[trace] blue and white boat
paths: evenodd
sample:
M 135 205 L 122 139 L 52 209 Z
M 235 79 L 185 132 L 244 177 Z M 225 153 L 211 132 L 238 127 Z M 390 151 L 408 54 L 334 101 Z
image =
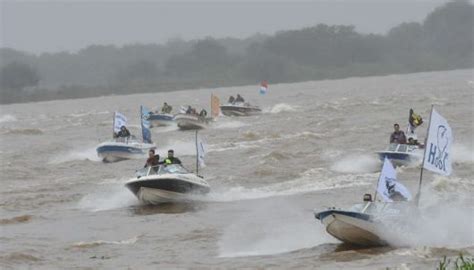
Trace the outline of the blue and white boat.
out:
M 141 107 L 141 124 L 143 141 L 139 141 L 134 135 L 126 138 L 116 138 L 111 141 L 105 142 L 98 145 L 96 150 L 99 157 L 105 162 L 114 162 L 128 159 L 141 158 L 146 157 L 148 150 L 156 148 L 156 145 L 151 140 L 151 133 L 149 129 L 150 125 L 147 118 L 148 112 L 144 107 Z M 114 117 L 114 133 L 118 132 L 122 126 L 125 126 L 127 121 L 126 117 L 118 112 L 115 112 Z
M 174 119 L 174 115 L 173 114 L 161 113 L 150 113 L 148 119 L 150 122 L 150 126 L 153 127 L 167 126 L 171 126 L 176 124 Z
M 364 204 L 357 204 L 346 210 L 333 208 L 322 211 L 315 211 L 315 218 L 321 221 L 326 227 L 327 232 L 342 242 L 354 245 L 365 246 L 396 245 L 400 234 L 405 235 L 413 233 L 410 229 L 410 219 L 421 218 L 418 207 L 421 191 L 423 170 L 426 169 L 445 176 L 450 175 L 452 171 L 451 160 L 452 131 L 446 120 L 432 108 L 428 133 L 427 146 L 423 152 L 421 171 L 417 194 L 414 201 L 410 201 L 411 196 L 408 190 L 396 180 L 396 172 L 388 157 L 384 157 L 384 165 L 377 186 L 377 191 L 374 196 L 380 195 L 382 202 L 378 202 L 369 194 L 364 194 Z
M 419 164 L 421 162 L 423 154 L 423 150 L 420 146 L 416 145 L 400 144 L 390 144 L 388 148 L 384 151 L 377 152 L 379 159 L 383 162 L 386 157 L 391 160 L 394 166 L 411 166 Z

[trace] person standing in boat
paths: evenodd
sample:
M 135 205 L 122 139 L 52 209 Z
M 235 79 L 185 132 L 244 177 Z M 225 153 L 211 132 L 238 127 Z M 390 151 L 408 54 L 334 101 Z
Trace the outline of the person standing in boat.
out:
M 171 113 L 172 109 L 172 106 L 168 105 L 167 102 L 163 102 L 165 103 L 163 104 L 161 112 L 164 113 L 168 114 Z
M 239 94 L 237 94 L 237 96 L 235 100 L 236 103 L 244 103 L 245 101 L 243 97 Z
M 159 155 L 155 155 L 155 151 L 154 149 L 150 149 L 148 153 L 148 159 L 146 161 L 146 165 L 145 163 L 144 168 L 150 167 L 154 167 L 159 165 L 160 164 L 159 160 L 160 156 Z
M 208 117 L 207 116 L 207 111 L 204 109 L 202 109 L 199 114 L 199 117 L 204 118 Z
M 233 104 L 235 102 L 235 98 L 232 96 L 230 96 L 228 100 L 229 105 L 230 104 Z
M 124 126 L 121 126 L 120 130 L 119 132 L 114 134 L 114 138 L 126 138 L 128 139 L 131 135 L 130 131 Z
M 174 150 L 170 149 L 169 151 L 168 149 L 168 156 L 164 161 L 163 163 L 166 165 L 176 164 L 180 164 L 181 166 L 181 162 L 178 158 L 174 157 Z
M 390 143 L 393 144 L 406 144 L 407 142 L 406 137 L 403 131 L 401 131 L 398 123 L 395 123 L 394 126 L 394 132 L 391 134 L 390 139 Z

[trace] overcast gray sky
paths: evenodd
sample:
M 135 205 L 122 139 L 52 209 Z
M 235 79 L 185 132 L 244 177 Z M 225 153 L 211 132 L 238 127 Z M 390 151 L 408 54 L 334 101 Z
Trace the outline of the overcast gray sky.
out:
M 1 18 L 0 47 L 8 47 L 35 53 L 48 52 L 69 51 L 73 52 L 92 44 L 108 44 L 121 45 L 133 43 L 163 43 L 172 38 L 194 39 L 208 36 L 219 37 L 247 37 L 257 32 L 271 34 L 279 30 L 296 29 L 321 23 L 332 24 L 354 24 L 359 32 L 383 33 L 402 22 L 416 21 L 421 22 L 427 14 L 448 0 L 368 0 L 282 1 L 249 1 L 239 0 L 205 1 L 194 0 L 182 1 L 36 1 L 10 1 L 0 0 Z

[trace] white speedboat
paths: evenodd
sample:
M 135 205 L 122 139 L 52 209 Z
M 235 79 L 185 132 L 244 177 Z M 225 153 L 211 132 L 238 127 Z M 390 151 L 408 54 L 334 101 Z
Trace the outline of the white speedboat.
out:
M 174 117 L 174 115 L 165 113 L 150 113 L 148 119 L 149 122 L 150 120 L 151 127 L 170 126 L 175 124 Z
M 247 116 L 260 114 L 262 112 L 260 108 L 257 106 L 250 105 L 249 103 L 238 102 L 234 103 L 230 103 L 226 104 L 220 106 L 221 113 L 227 116 Z
M 331 235 L 345 243 L 361 246 L 381 246 L 389 244 L 389 239 L 394 239 L 394 233 L 398 232 L 397 227 L 401 221 L 400 216 L 409 216 L 407 212 L 416 209 L 410 202 L 373 202 L 369 201 L 364 204 L 356 204 L 348 210 L 338 209 L 334 208 L 319 212 L 315 212 L 315 218 L 321 221 L 326 227 L 326 231 Z
M 99 157 L 105 162 L 114 162 L 127 159 L 142 158 L 146 157 L 148 150 L 156 148 L 155 144 L 142 143 L 134 139 L 127 139 L 123 140 L 119 140 L 104 142 L 98 145 L 96 150 Z
M 415 165 L 421 162 L 423 155 L 424 150 L 417 145 L 399 144 L 390 144 L 387 150 L 376 152 L 382 162 L 384 161 L 385 157 L 392 161 L 393 165 L 398 166 L 404 166 Z
M 170 165 L 160 165 L 158 166 L 145 168 L 137 172 L 137 176 L 126 183 L 125 185 L 142 203 L 149 204 L 157 204 L 169 202 L 180 202 L 193 200 L 193 195 L 205 194 L 210 191 L 210 185 L 201 177 L 188 171 L 180 165 L 176 164 Z
M 150 149 L 155 149 L 156 145 L 151 140 L 151 133 L 149 129 L 150 125 L 149 121 L 147 120 L 148 110 L 142 106 L 140 110 L 141 114 L 142 141 L 138 141 L 136 137 L 132 135 L 128 137 L 121 137 L 115 138 L 111 141 L 101 143 L 97 146 L 96 151 L 98 155 L 102 160 L 104 162 L 114 162 L 127 159 L 140 158 L 146 157 L 147 153 Z M 113 124 L 114 138 L 121 127 L 126 125 L 127 120 L 125 116 L 115 111 Z
M 175 115 L 174 119 L 176 122 L 179 128 L 183 130 L 189 130 L 204 129 L 207 127 L 210 120 L 209 118 L 201 117 L 199 115 L 189 114 L 185 114 L 181 113 L 176 115 Z

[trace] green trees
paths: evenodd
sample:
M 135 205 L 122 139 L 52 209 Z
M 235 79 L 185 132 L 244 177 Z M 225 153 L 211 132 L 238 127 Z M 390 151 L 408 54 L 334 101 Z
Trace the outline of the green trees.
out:
M 17 90 L 21 90 L 27 87 L 37 86 L 39 82 L 40 78 L 38 73 L 35 69 L 28 65 L 23 63 L 17 62 L 11 62 L 1 68 L 0 73 L 0 87 L 3 89 Z

